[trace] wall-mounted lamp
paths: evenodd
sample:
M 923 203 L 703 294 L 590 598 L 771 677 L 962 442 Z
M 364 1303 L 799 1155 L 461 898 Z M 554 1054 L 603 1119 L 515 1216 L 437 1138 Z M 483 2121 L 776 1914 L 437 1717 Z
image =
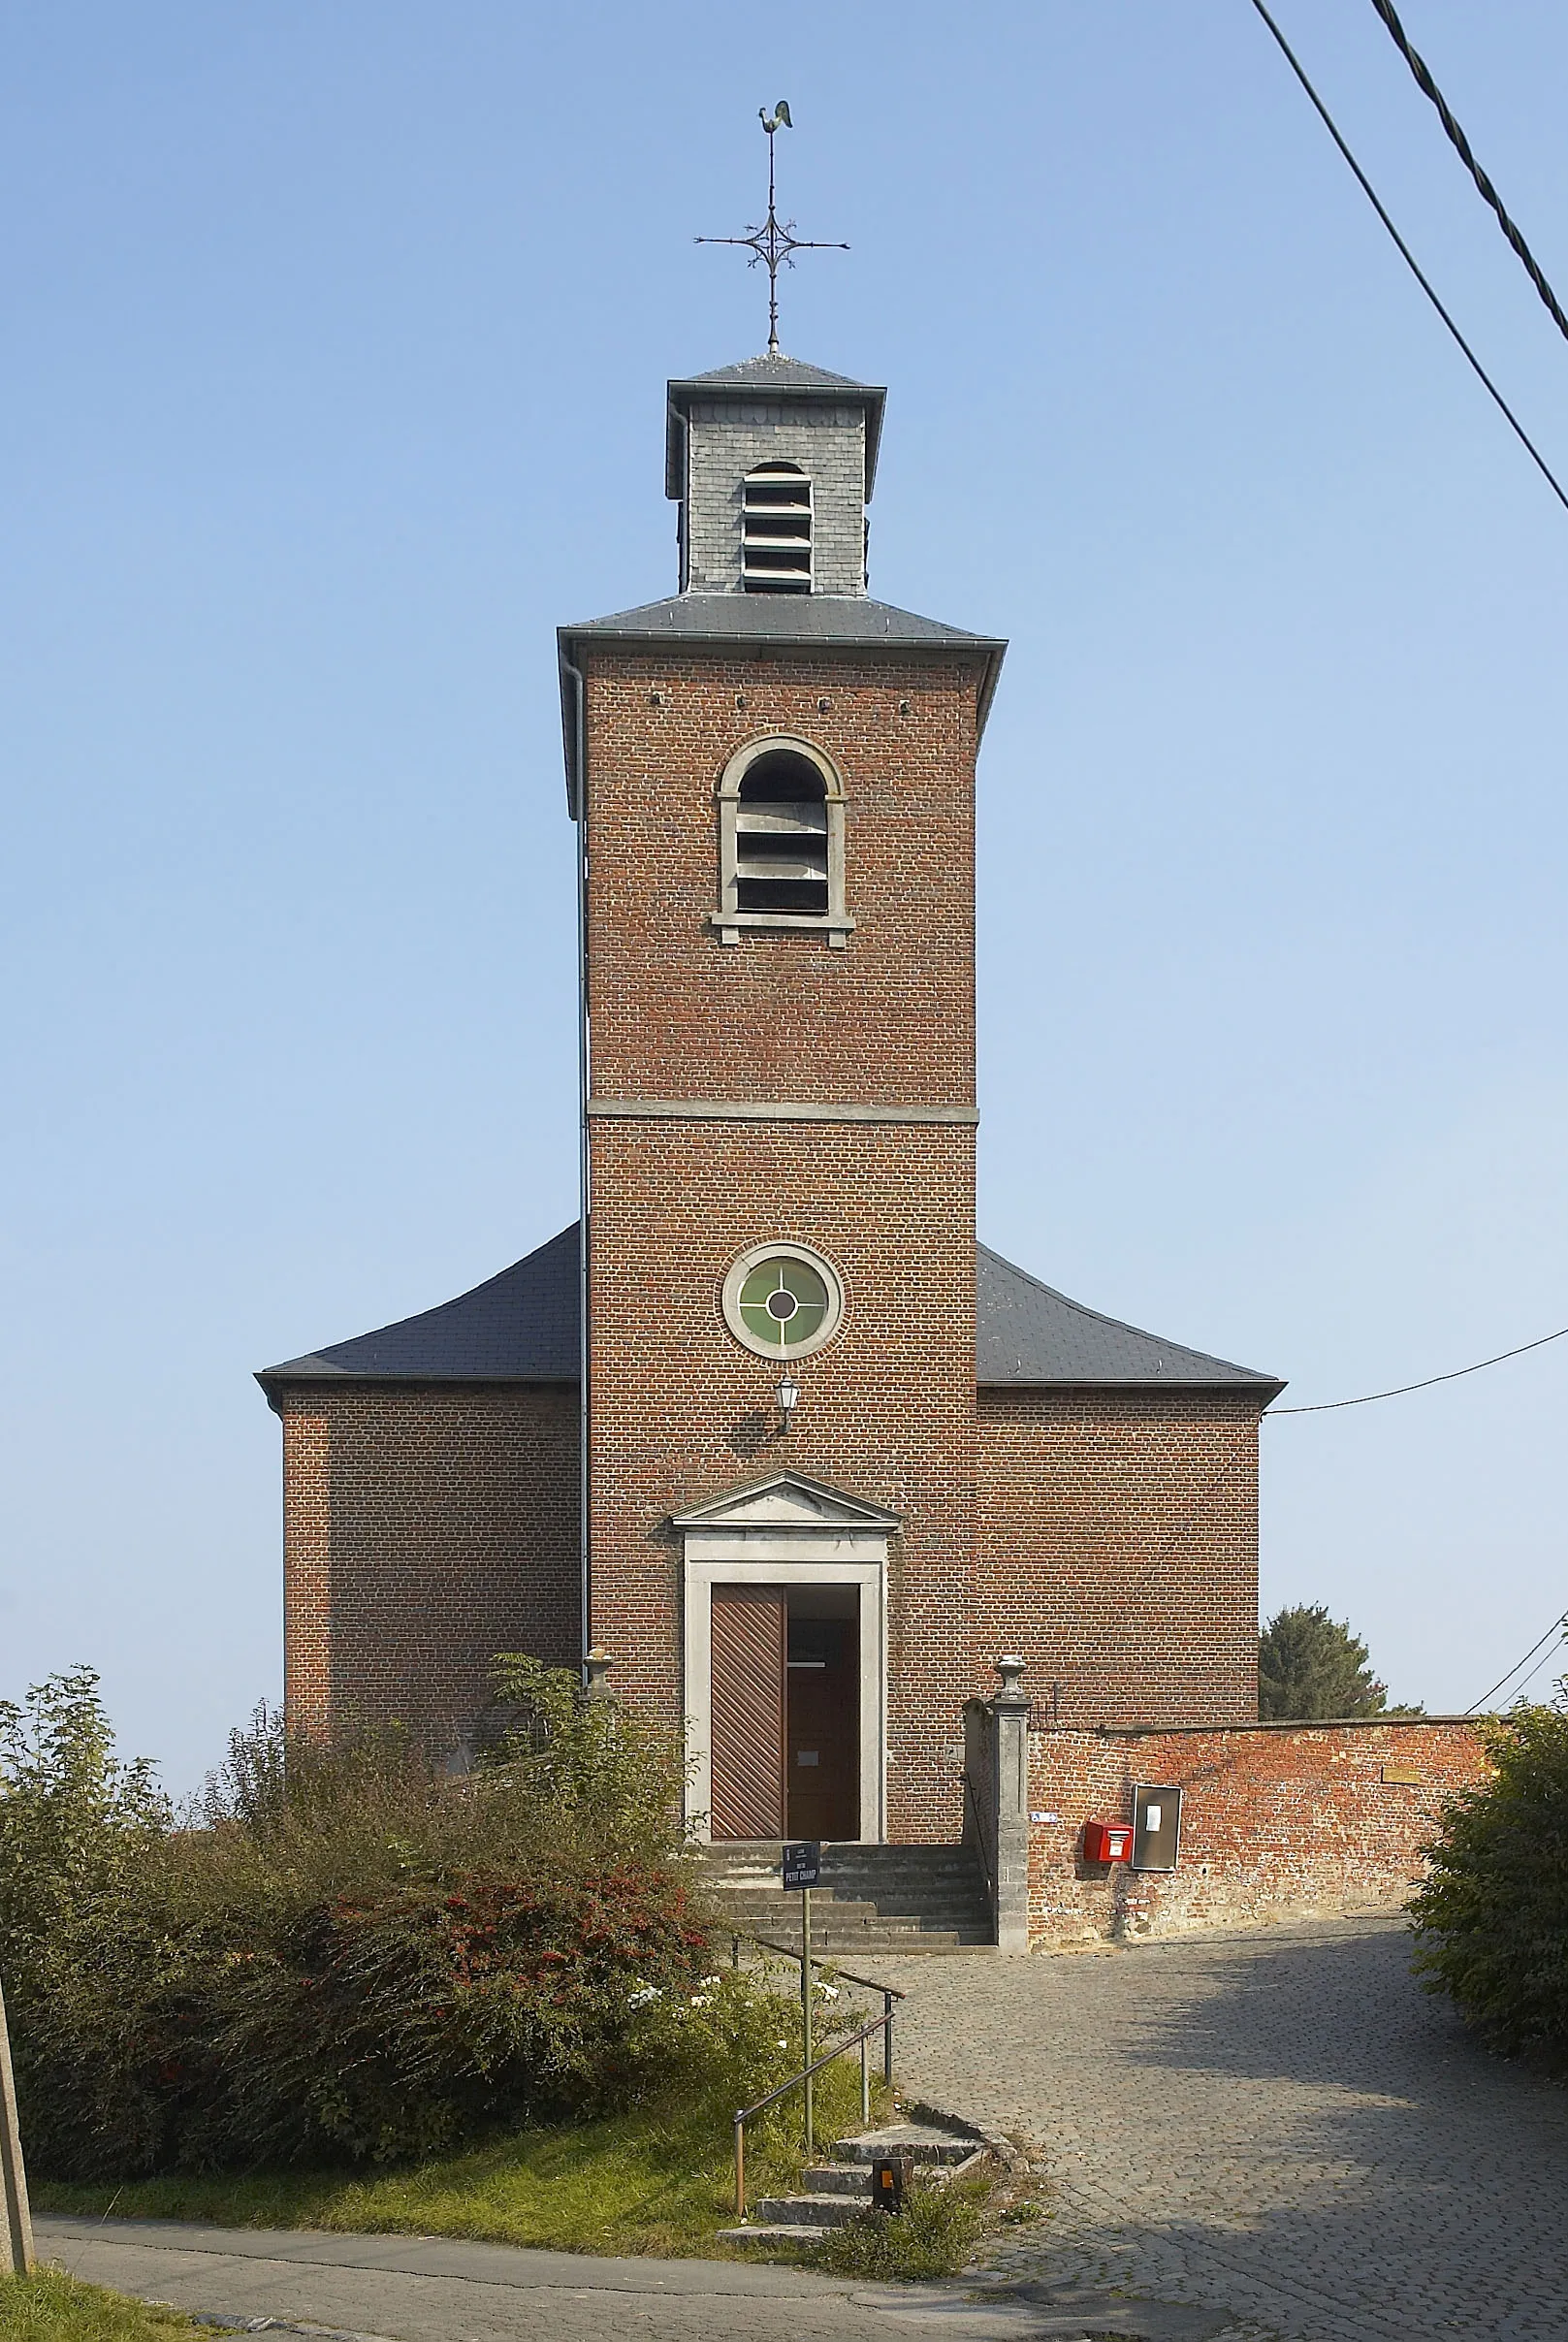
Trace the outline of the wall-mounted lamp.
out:
M 782 1431 L 787 1432 L 801 1394 L 801 1386 L 791 1368 L 786 1365 L 776 1388 L 775 1396 L 780 1414 L 780 1427 Z

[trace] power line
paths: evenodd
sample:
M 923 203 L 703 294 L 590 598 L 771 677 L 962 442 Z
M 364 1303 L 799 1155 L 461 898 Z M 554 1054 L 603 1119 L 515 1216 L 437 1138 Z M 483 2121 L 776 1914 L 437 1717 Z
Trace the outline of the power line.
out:
M 1546 1632 L 1512 1669 L 1468 1708 L 1462 1713 L 1469 1715 L 1482 1708 L 1547 1645 L 1553 1635 L 1568 1629 L 1568 1613 L 1555 1619 Z M 1538 1667 L 1532 1673 L 1538 1672 Z
M 1568 338 L 1568 318 L 1516 223 L 1510 217 L 1490 180 L 1474 156 L 1470 144 L 1424 62 L 1409 41 L 1391 0 L 1370 0 L 1407 62 L 1419 87 L 1435 108 L 1448 138 L 1459 155 L 1483 198 L 1492 209 L 1506 239 L 1523 266 L 1540 298 L 1564 337 Z
M 1559 501 L 1568 511 L 1568 497 L 1453 317 L 1406 243 L 1264 0 L 1250 0 L 1253 7 L 1264 21 L 1414 276 L 1478 377 Z
M 1266 1410 L 1266 1418 L 1337 1410 L 1370 1403 L 1418 1391 L 1456 1379 L 1460 1379 L 1562 1338 L 1568 1333 L 1567 1326 L 1552 1333 L 1462 1368 L 1426 1378 L 1411 1384 L 1337 1401 Z
M 1530 1684 L 1554 1654 L 1549 1652 L 1542 1655 L 1528 1673 L 1516 1684 L 1511 1697 L 1515 1701 L 1522 1699 Z

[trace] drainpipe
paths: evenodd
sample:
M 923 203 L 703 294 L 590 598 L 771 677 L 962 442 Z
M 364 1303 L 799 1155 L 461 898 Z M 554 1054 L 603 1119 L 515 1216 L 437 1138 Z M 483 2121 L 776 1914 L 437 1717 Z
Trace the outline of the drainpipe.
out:
M 580 1209 L 579 1288 L 580 1456 L 579 1468 L 581 1616 L 580 1650 L 585 1665 L 591 1643 L 589 1296 L 590 1194 L 591 1171 L 589 1137 L 590 1034 L 588 988 L 587 874 L 588 829 L 585 677 L 561 652 L 560 666 L 572 683 L 576 777 L 578 960 L 579 964 Z

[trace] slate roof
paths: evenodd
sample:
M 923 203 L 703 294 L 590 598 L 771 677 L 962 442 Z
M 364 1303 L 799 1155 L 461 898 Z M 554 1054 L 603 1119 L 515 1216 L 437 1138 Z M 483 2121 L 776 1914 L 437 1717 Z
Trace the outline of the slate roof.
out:
M 806 390 L 846 388 L 884 397 L 883 386 L 868 385 L 779 352 L 763 353 L 692 376 L 671 381 L 670 390 L 707 389 L 730 386 L 757 389 Z
M 1200 1352 L 1105 1316 L 1071 1299 L 981 1245 L 977 1247 L 977 1382 L 982 1386 L 1179 1388 L 1252 1392 L 1266 1405 L 1286 1387 L 1276 1378 Z
M 688 593 L 559 629 L 563 641 L 586 639 L 657 639 L 756 642 L 813 645 L 883 643 L 989 652 L 1000 661 L 1006 643 L 861 595 L 768 593 Z
M 261 1371 L 256 1378 L 269 1393 L 273 1385 L 335 1380 L 434 1382 L 577 1381 L 579 1373 L 579 1248 L 575 1223 L 513 1266 L 446 1303 L 361 1336 L 342 1341 Z
M 672 379 L 667 386 L 666 495 L 680 499 L 685 486 L 684 431 L 690 398 L 720 395 L 780 397 L 838 402 L 848 394 L 866 409 L 865 498 L 872 500 L 886 396 L 885 386 L 865 384 L 779 353 L 766 353 L 690 377 Z
M 449 1302 L 377 1331 L 265 1369 L 257 1377 L 265 1390 L 308 1382 L 576 1382 L 579 1369 L 578 1228 L 574 1224 L 512 1267 Z M 1278 1380 L 1142 1331 L 1079 1305 L 981 1246 L 977 1248 L 977 1381 L 982 1387 L 1179 1388 L 1248 1393 L 1266 1405 L 1285 1386 Z
M 865 596 L 808 594 L 688 593 L 559 629 L 562 722 L 569 807 L 575 818 L 577 799 L 577 690 L 567 662 L 575 667 L 579 643 L 616 641 L 787 646 L 949 650 L 983 654 L 987 664 L 978 698 L 977 730 L 983 732 L 1007 647 L 1005 640 L 981 635 Z

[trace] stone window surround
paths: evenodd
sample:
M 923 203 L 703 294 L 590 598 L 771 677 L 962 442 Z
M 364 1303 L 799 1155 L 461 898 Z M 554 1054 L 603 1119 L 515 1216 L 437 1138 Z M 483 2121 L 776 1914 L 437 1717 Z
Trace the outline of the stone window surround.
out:
M 731 754 L 717 786 L 720 835 L 719 904 L 706 922 L 723 945 L 738 946 L 742 931 L 804 930 L 824 934 L 831 948 L 843 949 L 856 923 L 846 910 L 845 828 L 845 790 L 842 775 L 825 752 L 802 736 L 782 732 L 753 737 Z M 738 872 L 737 822 L 741 785 L 747 771 L 761 755 L 781 750 L 799 754 L 816 768 L 823 781 L 827 829 L 827 912 L 745 911 L 734 908 Z
M 748 1351 L 783 1366 L 810 1357 L 830 1343 L 841 1330 L 845 1309 L 844 1282 L 834 1265 L 816 1249 L 793 1240 L 782 1239 L 759 1243 L 738 1257 L 727 1272 L 721 1290 L 721 1307 L 727 1330 Z M 792 1347 L 763 1347 L 742 1321 L 739 1305 L 742 1287 L 752 1269 L 775 1258 L 800 1262 L 814 1269 L 822 1280 L 827 1294 L 827 1307 L 821 1325 L 812 1336 Z

